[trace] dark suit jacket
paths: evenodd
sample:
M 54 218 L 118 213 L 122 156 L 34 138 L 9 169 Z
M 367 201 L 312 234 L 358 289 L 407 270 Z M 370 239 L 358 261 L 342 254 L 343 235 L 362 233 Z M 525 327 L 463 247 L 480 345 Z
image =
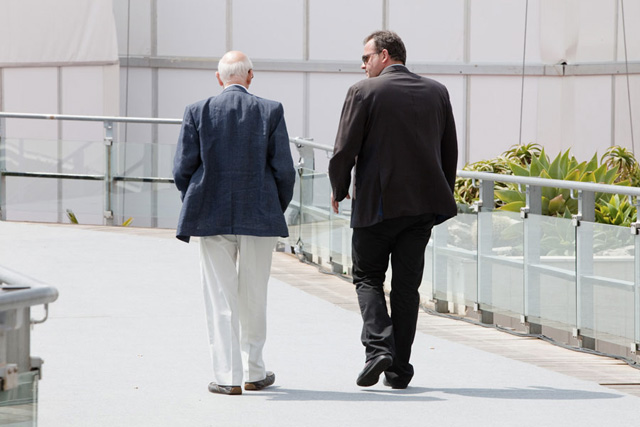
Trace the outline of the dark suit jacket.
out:
M 348 91 L 343 108 L 332 159 L 329 164 L 329 175 L 334 196 L 337 201 L 343 200 L 349 192 L 352 168 L 355 164 L 355 176 L 351 222 L 352 227 L 366 227 L 387 219 L 433 213 L 437 224 L 457 214 L 456 204 L 452 194 L 455 182 L 457 162 L 457 142 L 455 125 L 448 93 L 442 84 L 410 72 L 406 67 L 394 65 L 384 69 L 378 77 L 365 79 L 352 86 Z
M 186 107 L 173 165 L 173 176 L 183 202 L 177 229 L 177 238 L 189 242 L 189 236 L 205 236 L 225 234 L 263 236 L 288 236 L 288 230 L 283 214 L 292 198 L 295 174 L 284 117 L 283 108 L 280 103 L 254 96 L 241 86 L 233 85 L 228 87 L 219 95 Z

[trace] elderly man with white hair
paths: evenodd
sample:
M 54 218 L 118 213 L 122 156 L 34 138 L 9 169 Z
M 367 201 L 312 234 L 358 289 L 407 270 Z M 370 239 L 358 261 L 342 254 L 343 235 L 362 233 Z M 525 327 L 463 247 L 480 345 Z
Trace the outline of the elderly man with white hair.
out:
M 242 380 L 245 390 L 260 390 L 275 383 L 275 373 L 266 371 L 262 353 L 266 337 L 266 317 L 267 285 L 270 273 L 272 255 L 278 236 L 287 237 L 289 232 L 283 215 L 292 197 L 295 175 L 282 104 L 278 102 L 260 98 L 247 91 L 253 78 L 253 65 L 243 52 L 230 51 L 221 58 L 216 75 L 219 83 L 224 89 L 221 94 L 186 107 L 173 166 L 173 175 L 183 203 L 177 229 L 177 238 L 188 243 L 191 236 L 199 236 L 201 273 L 204 292 L 214 379 L 209 385 L 210 392 L 231 395 L 242 394 Z

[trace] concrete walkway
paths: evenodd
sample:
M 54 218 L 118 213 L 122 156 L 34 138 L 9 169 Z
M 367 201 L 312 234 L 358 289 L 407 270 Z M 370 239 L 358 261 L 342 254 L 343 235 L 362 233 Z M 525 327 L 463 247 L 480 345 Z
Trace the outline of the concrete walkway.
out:
M 213 395 L 206 390 L 211 374 L 198 266 L 197 245 L 178 242 L 171 231 L 69 226 L 0 222 L 0 264 L 58 287 L 60 298 L 50 306 L 50 318 L 32 331 L 32 353 L 45 359 L 39 393 L 38 426 L 45 426 L 315 426 L 442 425 L 453 426 L 574 426 L 637 425 L 640 414 L 640 398 L 588 381 L 469 346 L 422 332 L 415 337 L 413 362 L 417 373 L 407 390 L 390 390 L 381 384 L 366 389 L 356 386 L 355 377 L 364 364 L 363 349 L 359 341 L 361 321 L 352 301 L 345 303 L 335 277 L 323 275 L 286 254 L 276 254 L 269 296 L 269 332 L 265 356 L 268 369 L 276 371 L 276 386 L 266 390 L 235 396 Z M 432 329 L 441 324 L 439 318 L 423 315 L 421 323 L 433 318 Z M 327 293 L 322 298 L 304 291 L 304 286 L 313 287 L 316 294 Z M 306 268 L 312 279 L 299 277 L 299 268 Z M 343 282 L 346 295 L 353 291 L 350 284 Z M 31 316 L 42 317 L 40 307 Z M 323 292 L 321 284 L 332 282 Z

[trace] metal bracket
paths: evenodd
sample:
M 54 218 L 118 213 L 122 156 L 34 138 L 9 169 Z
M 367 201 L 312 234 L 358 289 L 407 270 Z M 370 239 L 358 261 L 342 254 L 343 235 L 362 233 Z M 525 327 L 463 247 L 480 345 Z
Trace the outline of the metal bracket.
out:
M 640 226 L 640 222 L 635 222 L 630 224 L 630 231 L 632 235 L 637 235 L 639 234 Z
M 634 342 L 630 344 L 630 350 L 632 354 L 637 354 L 640 349 L 640 344 Z
M 113 219 L 113 211 L 104 211 L 104 218 L 107 219 Z
M 481 311 L 480 304 L 476 302 L 473 305 L 473 311 L 475 312 L 479 312 Z
M 580 331 L 578 328 L 573 328 L 572 333 L 573 338 L 579 339 L 581 338 Z
M 521 315 L 520 318 L 520 323 L 523 325 L 528 325 L 528 319 L 526 315 Z
M 578 214 L 574 215 L 572 215 L 572 222 L 573 226 L 577 227 L 580 226 L 580 222 L 582 219 L 582 215 Z
M 112 145 L 113 143 L 113 128 L 114 130 L 113 122 L 104 122 L 105 134 L 105 136 L 104 141 L 105 145 Z
M 37 320 L 32 318 L 30 322 L 31 322 L 31 325 L 40 324 L 45 322 L 48 318 L 49 313 L 48 304 L 44 304 L 45 313 L 44 317 L 40 320 Z
M 6 364 L 0 367 L 0 391 L 5 391 L 13 389 L 18 387 L 18 368 L 17 364 Z
M 520 210 L 520 215 L 522 219 L 527 219 L 530 211 L 529 207 L 528 206 L 526 207 L 522 207 Z
M 475 213 L 481 212 L 480 211 L 481 209 L 483 204 L 481 200 L 477 200 L 479 201 L 475 201 L 472 205 L 472 208 Z

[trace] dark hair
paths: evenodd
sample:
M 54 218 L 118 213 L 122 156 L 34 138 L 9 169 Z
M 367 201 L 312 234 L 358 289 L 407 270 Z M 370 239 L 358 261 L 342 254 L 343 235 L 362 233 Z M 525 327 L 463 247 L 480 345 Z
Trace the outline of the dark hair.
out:
M 364 44 L 373 39 L 377 52 L 381 52 L 385 48 L 392 59 L 402 62 L 403 65 L 406 64 L 406 50 L 402 40 L 395 32 L 389 31 L 375 31 L 366 38 L 365 37 Z

